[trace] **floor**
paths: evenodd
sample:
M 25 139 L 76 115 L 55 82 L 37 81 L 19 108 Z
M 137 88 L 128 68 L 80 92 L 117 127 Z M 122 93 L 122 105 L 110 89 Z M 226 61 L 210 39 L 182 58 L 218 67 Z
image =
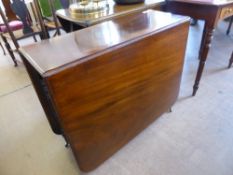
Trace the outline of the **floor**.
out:
M 65 142 L 62 137 L 52 133 L 34 90 L 23 65 L 20 63 L 19 67 L 15 68 L 9 56 L 4 56 L 0 53 L 0 148 L 0 175 L 138 175 L 233 175 L 233 131 L 233 67 L 230 69 L 226 69 L 231 52 L 233 48 L 233 35 L 229 36 L 224 35 L 227 26 L 227 22 L 222 22 L 216 30 L 214 38 L 199 91 L 195 97 L 191 97 L 192 87 L 198 63 L 197 57 L 203 23 L 199 21 L 198 25 L 190 28 L 190 32 L 180 93 L 180 95 L 176 103 L 173 107 L 173 112 L 164 114 L 128 144 L 95 170 L 89 173 L 84 173 L 80 172 L 74 160 L 71 150 L 64 147 Z

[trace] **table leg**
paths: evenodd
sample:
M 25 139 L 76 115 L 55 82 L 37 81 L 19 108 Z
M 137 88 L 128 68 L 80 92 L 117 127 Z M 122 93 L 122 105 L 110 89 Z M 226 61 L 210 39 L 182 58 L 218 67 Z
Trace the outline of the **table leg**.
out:
M 233 23 L 233 15 L 230 19 L 228 28 L 226 32 L 227 35 L 229 35 L 231 28 L 231 27 Z
M 82 29 L 85 28 L 69 21 L 59 17 L 58 15 L 57 17 L 58 19 L 63 28 L 67 33 Z
M 231 57 L 231 59 L 230 57 L 228 68 L 230 68 L 232 66 L 233 62 L 233 51 Z
M 201 58 L 205 43 L 206 37 L 206 27 L 204 26 L 202 37 L 200 46 L 198 59 L 200 60 Z
M 210 27 L 205 23 L 204 27 L 202 43 L 201 44 L 200 54 L 199 57 L 200 59 L 197 73 L 195 81 L 193 88 L 193 92 L 192 96 L 195 96 L 199 86 L 199 82 L 200 82 L 203 71 L 208 54 L 212 38 L 213 37 L 214 27 Z

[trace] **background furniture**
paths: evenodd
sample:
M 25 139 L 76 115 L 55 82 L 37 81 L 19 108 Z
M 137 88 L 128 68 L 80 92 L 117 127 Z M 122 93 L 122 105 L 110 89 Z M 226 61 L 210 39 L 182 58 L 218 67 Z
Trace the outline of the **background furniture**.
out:
M 44 23 L 47 28 L 47 30 L 56 30 L 56 34 L 55 32 L 54 36 L 58 34 L 59 35 L 61 34 L 60 29 L 61 28 L 62 28 L 55 14 L 55 11 L 59 9 L 66 8 L 68 8 L 69 4 L 69 0 L 38 0 L 40 7 L 42 16 L 44 20 Z
M 13 0 L 11 4 L 9 1 L 12 10 L 18 18 L 20 21 L 9 21 L 7 17 L 4 13 L 2 9 L 0 7 L 0 14 L 3 20 L 4 24 L 5 25 L 1 27 L 1 36 L 5 44 L 5 46 L 14 62 L 15 66 L 17 66 L 17 62 L 15 57 L 14 55 L 14 51 L 18 51 L 19 45 L 18 41 L 25 38 L 32 37 L 34 38 L 34 41 L 37 41 L 35 36 L 40 34 L 41 38 L 48 38 L 48 35 L 46 31 L 39 13 L 38 12 L 38 8 L 39 8 L 36 0 L 31 0 L 30 4 L 32 8 L 33 15 L 30 15 L 28 8 L 24 1 Z M 35 24 L 32 20 L 32 16 L 38 17 L 39 22 Z M 7 40 L 11 40 L 16 50 L 13 49 Z
M 23 28 L 23 23 L 21 21 L 17 20 L 13 20 L 13 21 L 8 22 L 9 27 L 11 30 L 12 31 L 18 30 Z M 4 48 L 2 44 L 2 39 L 3 41 L 2 36 L 4 32 L 5 34 L 8 30 L 7 31 L 7 26 L 4 24 L 0 24 L 0 37 L 1 35 L 0 45 L 3 51 L 4 55 L 6 55 L 5 49 Z
M 231 57 L 229 61 L 228 69 L 229 68 L 232 66 L 233 60 L 233 53 L 232 51 Z
M 44 17 L 50 17 L 52 16 L 52 12 L 50 2 L 52 2 L 54 8 L 57 10 L 62 8 L 62 6 L 60 2 L 60 0 L 49 0 L 51 1 L 47 0 L 38 0 L 41 10 L 43 18 Z
M 199 55 L 199 59 L 200 59 L 196 77 L 195 82 L 193 88 L 193 92 L 192 94 L 194 97 L 198 89 L 202 74 L 208 54 L 210 47 L 213 34 L 214 31 L 217 24 L 219 20 L 222 20 L 233 15 L 233 1 L 211 0 L 167 0 L 167 4 L 166 7 L 167 11 L 178 14 L 185 15 L 189 16 L 195 19 L 200 19 L 205 21 L 204 29 L 200 48 Z
M 89 27 L 85 29 L 62 36 L 58 40 L 53 39 L 19 49 L 30 77 L 36 90 L 41 103 L 44 108 L 53 130 L 57 133 L 62 133 L 70 144 L 78 164 L 82 171 L 89 171 L 94 169 L 132 139 L 142 130 L 173 105 L 177 98 L 179 90 L 189 25 L 189 18 L 157 11 L 149 10 L 144 12 L 122 17 Z
M 22 22 L 19 21 L 16 16 L 13 12 L 10 6 L 10 0 L 2 0 L 2 4 L 4 8 L 4 11 L 8 21 L 9 21 L 9 27 L 10 27 L 12 31 L 22 29 L 23 27 L 23 26 Z M 2 33 L 7 32 L 7 29 L 4 23 L 3 24 L 1 19 L 0 26 L 0 36 L 1 34 Z M 4 55 L 6 55 L 6 53 L 2 43 L 2 39 L 1 37 L 0 45 L 3 51 Z
M 61 24 L 66 32 L 71 32 L 71 31 L 80 29 L 99 23 L 108 20 L 110 20 L 117 17 L 126 15 L 142 11 L 148 9 L 155 9 L 160 10 L 161 6 L 165 3 L 165 0 L 147 0 L 143 3 L 131 5 L 118 5 L 112 0 L 108 0 L 109 6 L 109 8 L 105 11 L 101 13 L 96 13 L 79 15 L 70 13 L 69 9 L 61 9 L 56 11 L 56 14 Z
M 11 0 L 2 0 L 2 5 L 3 3 L 5 13 L 8 20 L 9 21 L 18 20 L 15 14 L 12 10 L 11 6 L 9 5 L 11 4 L 10 1 Z
M 228 28 L 227 29 L 226 34 L 229 35 L 230 33 L 233 21 L 233 15 L 230 19 Z

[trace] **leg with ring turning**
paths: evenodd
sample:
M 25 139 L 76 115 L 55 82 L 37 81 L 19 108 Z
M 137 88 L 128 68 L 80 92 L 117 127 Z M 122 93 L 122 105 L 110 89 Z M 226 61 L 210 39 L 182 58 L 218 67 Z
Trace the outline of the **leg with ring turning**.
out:
M 206 23 L 205 23 L 203 35 L 204 38 L 203 39 L 201 46 L 199 58 L 200 58 L 199 61 L 198 71 L 197 72 L 195 82 L 193 87 L 193 91 L 192 96 L 195 96 L 198 89 L 199 85 L 201 79 L 205 64 L 210 47 L 210 46 L 214 31 L 214 27 L 215 26 L 211 27 Z

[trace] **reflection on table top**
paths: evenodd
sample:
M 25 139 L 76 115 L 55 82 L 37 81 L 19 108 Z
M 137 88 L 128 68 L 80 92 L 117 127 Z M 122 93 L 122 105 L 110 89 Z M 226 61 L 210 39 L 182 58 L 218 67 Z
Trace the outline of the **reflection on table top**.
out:
M 46 76 L 46 74 L 50 74 L 60 68 L 70 63 L 76 62 L 76 64 L 86 61 L 92 58 L 93 55 L 101 53 L 106 51 L 106 49 L 111 48 L 120 44 L 120 43 L 124 43 L 126 45 L 133 41 L 133 39 L 137 40 L 145 37 L 152 33 L 160 32 L 173 26 L 183 22 L 189 20 L 189 18 L 162 12 L 152 10 L 148 10 L 134 15 L 129 15 L 128 18 L 119 18 L 101 23 L 78 31 L 67 34 L 61 37 L 56 37 L 49 40 L 45 40 L 41 42 L 21 48 L 20 51 L 26 57 L 42 76 Z
M 233 0 L 169 0 L 172 1 L 176 1 L 186 3 L 200 4 L 211 5 L 226 5 L 232 3 L 233 3 Z
M 120 16 L 129 14 L 134 12 L 141 11 L 161 5 L 163 3 L 165 3 L 165 0 L 146 0 L 144 1 L 146 2 L 137 4 L 129 5 L 118 5 L 112 0 L 108 0 L 109 7 L 104 11 L 95 13 L 83 14 L 78 14 L 80 15 L 70 13 L 69 9 L 61 9 L 56 12 L 57 16 L 59 16 L 59 17 L 78 24 L 84 27 L 86 27 L 100 22 L 105 20 Z

